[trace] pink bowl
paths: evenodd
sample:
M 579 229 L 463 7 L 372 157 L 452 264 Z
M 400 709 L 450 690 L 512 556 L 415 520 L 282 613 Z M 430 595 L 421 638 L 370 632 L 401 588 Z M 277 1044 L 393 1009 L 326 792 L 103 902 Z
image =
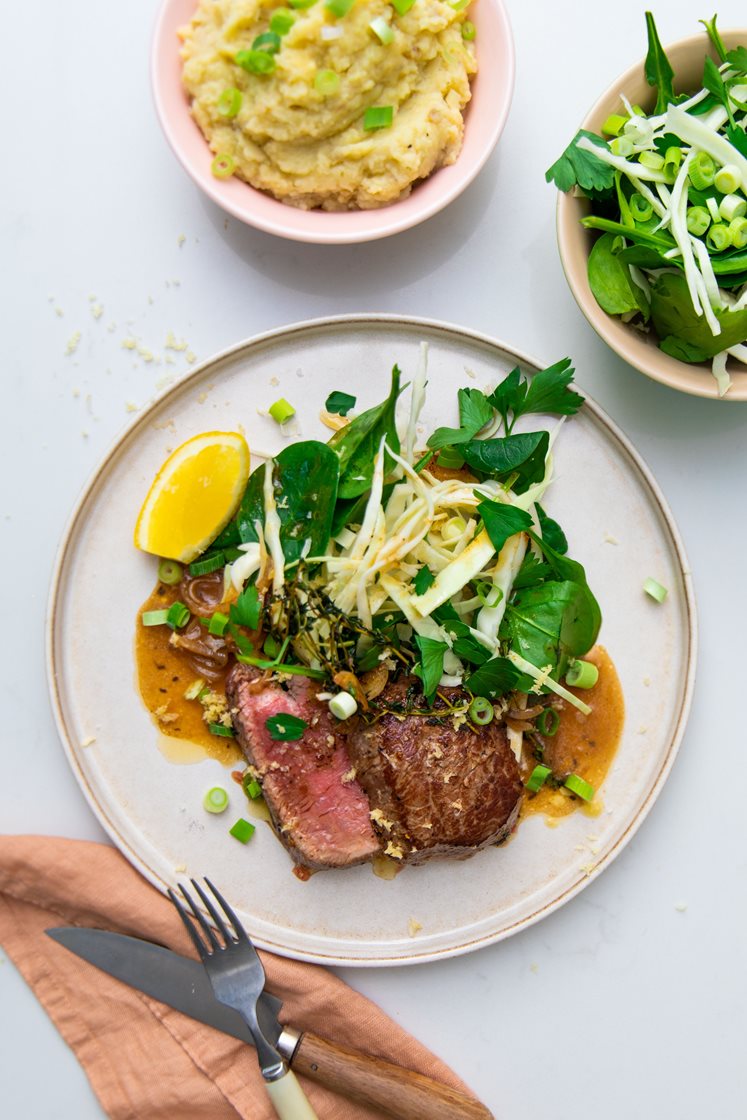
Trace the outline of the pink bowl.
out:
M 189 22 L 196 5 L 195 0 L 164 0 L 156 25 L 151 58 L 152 80 L 157 112 L 168 141 L 187 173 L 214 202 L 243 222 L 273 234 L 298 241 L 333 244 L 354 243 L 382 238 L 416 225 L 441 210 L 467 187 L 484 165 L 496 145 L 507 118 L 514 86 L 514 50 L 509 21 L 501 0 L 479 0 L 471 17 L 477 29 L 477 50 L 480 69 L 472 84 L 472 98 L 465 112 L 465 131 L 463 148 L 455 164 L 440 169 L 414 188 L 410 197 L 379 209 L 342 212 L 304 211 L 282 203 L 238 179 L 218 180 L 211 173 L 212 152 L 190 113 L 188 100 L 182 85 L 177 29 Z

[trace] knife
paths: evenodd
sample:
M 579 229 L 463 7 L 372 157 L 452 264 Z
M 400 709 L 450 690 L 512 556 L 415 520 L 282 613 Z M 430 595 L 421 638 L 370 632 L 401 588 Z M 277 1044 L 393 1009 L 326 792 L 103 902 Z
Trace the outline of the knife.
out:
M 388 1061 L 337 1045 L 310 1032 L 303 1032 L 277 1022 L 282 1002 L 265 989 L 258 1001 L 258 1019 L 263 1031 L 295 1071 L 355 1101 L 369 1106 L 399 1120 L 493 1120 L 492 1115 L 482 1104 L 437 1081 Z M 252 1036 L 239 1014 L 217 1001 L 202 964 L 149 941 L 108 931 L 78 927 L 59 927 L 46 930 L 47 935 L 70 951 L 115 978 L 190 1017 L 253 1046 Z

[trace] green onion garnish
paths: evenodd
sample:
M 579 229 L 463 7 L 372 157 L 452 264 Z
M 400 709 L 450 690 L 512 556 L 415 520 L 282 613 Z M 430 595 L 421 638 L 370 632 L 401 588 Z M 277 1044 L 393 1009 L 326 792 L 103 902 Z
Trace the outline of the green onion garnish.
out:
M 240 91 L 233 86 L 224 90 L 218 99 L 217 106 L 218 113 L 223 117 L 227 119 L 232 119 L 237 115 L 241 107 L 242 101 L 242 95 Z
M 615 137 L 620 135 L 629 117 L 618 114 L 611 114 L 605 121 L 602 126 L 601 130 L 605 135 Z
M 668 148 L 664 154 L 664 165 L 663 169 L 665 173 L 676 174 L 683 159 L 683 153 L 681 148 L 677 145 L 673 145 Z
M 392 124 L 394 111 L 392 106 L 374 106 L 366 109 L 364 115 L 363 126 L 364 130 L 369 131 L 388 127 Z
M 551 768 L 541 764 L 535 766 L 529 778 L 525 784 L 525 788 L 530 792 L 535 793 L 542 787 L 551 773 Z
M 355 715 L 358 709 L 358 704 L 354 697 L 348 692 L 340 692 L 331 699 L 328 703 L 328 708 L 332 715 L 339 720 L 343 721 Z
M 319 69 L 315 75 L 314 84 L 316 90 L 324 97 L 330 96 L 337 92 L 340 86 L 340 75 L 333 70 L 329 69 Z
M 725 195 L 733 194 L 741 185 L 741 176 L 739 168 L 731 164 L 727 164 L 720 168 L 715 174 L 714 183 L 716 189 Z
M 593 800 L 595 793 L 594 787 L 579 776 L 575 774 L 570 774 L 565 781 L 564 785 L 573 793 L 588 803 Z
M 637 193 L 632 195 L 629 201 L 629 207 L 634 220 L 638 222 L 644 222 L 651 218 L 653 214 L 653 205 L 641 195 Z
M 189 575 L 194 576 L 205 575 L 217 570 L 225 565 L 225 557 L 223 552 L 219 552 L 203 560 L 195 561 L 189 565 Z
M 270 20 L 270 31 L 280 36 L 286 35 L 294 25 L 296 18 L 295 14 L 290 10 L 286 8 L 278 8 L 272 14 Z
M 272 31 L 268 31 L 257 36 L 252 44 L 252 51 L 265 51 L 273 54 L 277 53 L 282 45 L 280 35 Z
M 713 252 L 720 252 L 730 247 L 731 243 L 731 238 L 728 226 L 721 222 L 719 222 L 710 226 L 706 235 L 706 244 Z
M 236 53 L 235 62 L 248 73 L 259 75 L 264 75 L 272 73 L 276 69 L 276 64 L 274 56 L 266 50 L 260 50 L 253 49 L 249 50 L 242 50 Z
M 184 698 L 188 700 L 195 700 L 198 698 L 205 687 L 205 681 L 201 678 L 197 678 L 192 683 L 184 692 Z
M 696 190 L 704 190 L 713 185 L 716 171 L 714 160 L 706 153 L 701 151 L 696 154 L 689 167 L 689 178 L 692 185 Z
M 254 800 L 258 799 L 262 794 L 262 790 L 258 781 L 249 774 L 244 776 L 242 783 L 242 788 L 249 799 Z
M 738 249 L 744 249 L 747 245 L 747 218 L 743 217 L 736 217 L 730 223 L 728 227 L 732 245 Z
M 143 625 L 147 627 L 167 624 L 169 611 L 167 609 L 142 612 L 141 620 Z
M 255 831 L 255 826 L 243 818 L 239 818 L 229 831 L 231 835 L 245 845 L 250 840 Z
M 209 813 L 219 814 L 225 811 L 229 803 L 229 799 L 227 791 L 223 787 L 217 786 L 208 790 L 205 794 L 203 800 L 203 806 Z
M 558 712 L 553 707 L 546 707 L 536 721 L 536 726 L 541 735 L 548 737 L 552 737 L 556 734 L 560 724 L 560 717 Z
M 219 637 L 223 636 L 229 623 L 229 618 L 223 613 L 216 611 L 209 620 L 208 627 L 209 634 Z
M 269 407 L 269 414 L 278 424 L 282 424 L 295 415 L 295 409 L 285 398 L 280 398 Z
M 305 10 L 313 6 L 318 0 L 288 0 L 290 7 L 297 10 Z
M 503 598 L 503 590 L 485 581 L 480 581 L 475 584 L 476 593 L 482 605 L 490 609 L 494 609 L 499 605 Z
M 735 219 L 742 218 L 747 212 L 747 200 L 735 194 L 727 194 L 721 201 L 719 205 L 719 215 L 725 222 L 730 223 Z
M 165 559 L 159 563 L 158 572 L 158 577 L 159 581 L 167 585 L 173 586 L 179 583 L 182 577 L 183 571 L 181 565 L 172 560 Z
M 711 217 L 707 208 L 700 206 L 691 206 L 687 208 L 686 217 L 686 224 L 688 232 L 695 236 L 700 237 L 705 233 L 711 223 Z
M 398 15 L 402 16 L 406 15 L 413 6 L 416 0 L 391 0 L 392 7 L 394 8 Z
M 210 733 L 218 737 L 234 738 L 235 736 L 233 728 L 220 723 L 211 723 L 208 725 Z
M 647 578 L 644 582 L 643 587 L 643 591 L 658 603 L 663 603 L 667 596 L 668 590 L 656 580 L 652 578 Z
M 387 45 L 391 44 L 394 39 L 394 32 L 390 24 L 386 18 L 382 16 L 378 16 L 369 22 L 368 27 L 376 36 L 382 44 Z
M 474 41 L 476 37 L 476 27 L 471 21 L 465 20 L 462 24 L 461 32 L 462 38 L 466 41 Z
M 492 722 L 494 715 L 494 710 L 493 706 L 487 698 L 481 697 L 474 697 L 469 706 L 468 711 L 468 715 L 472 722 L 480 726 L 485 726 Z
M 454 11 L 459 12 L 464 10 L 468 7 L 472 0 L 454 0 L 450 5 Z
M 226 154 L 216 155 L 211 164 L 211 171 L 214 177 L 221 179 L 226 179 L 232 176 L 235 169 L 235 162 L 232 156 Z
M 439 450 L 437 464 L 444 469 L 456 470 L 460 469 L 464 464 L 464 460 L 454 448 L 450 447 L 445 447 Z
M 664 158 L 660 153 L 646 150 L 639 154 L 638 160 L 641 165 L 652 170 L 662 170 L 664 166 Z
M 634 145 L 632 140 L 628 137 L 623 135 L 615 138 L 610 142 L 610 150 L 616 155 L 626 158 L 632 155 L 634 150 Z
M 177 600 L 170 607 L 167 612 L 166 623 L 174 629 L 179 629 L 184 627 L 192 616 L 186 605 Z
M 584 689 L 588 689 L 594 687 L 598 680 L 599 674 L 597 666 L 590 662 L 574 659 L 571 662 L 565 677 L 566 682 L 569 686 Z
M 356 0 L 326 0 L 325 5 L 326 10 L 330 12 L 336 18 L 342 18 L 349 12 Z

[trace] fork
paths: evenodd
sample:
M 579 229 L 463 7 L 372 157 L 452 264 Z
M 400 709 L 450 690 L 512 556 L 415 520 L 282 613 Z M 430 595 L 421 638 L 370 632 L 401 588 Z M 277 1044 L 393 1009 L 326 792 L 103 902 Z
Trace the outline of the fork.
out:
M 213 884 L 205 876 L 205 883 L 223 912 L 219 911 L 214 902 L 195 879 L 190 881 L 220 934 L 219 938 L 183 884 L 178 885 L 189 911 L 171 888 L 167 892 L 179 914 L 201 958 L 217 1000 L 238 1012 L 244 1020 L 253 1038 L 261 1071 L 272 1103 L 280 1120 L 318 1120 L 299 1082 L 281 1055 L 263 1034 L 257 1019 L 257 1000 L 265 986 L 265 973 L 258 954 L 235 913 Z

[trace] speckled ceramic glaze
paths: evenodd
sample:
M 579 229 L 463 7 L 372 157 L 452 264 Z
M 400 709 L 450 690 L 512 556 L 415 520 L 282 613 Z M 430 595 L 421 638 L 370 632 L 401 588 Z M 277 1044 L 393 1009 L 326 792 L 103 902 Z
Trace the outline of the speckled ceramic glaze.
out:
M 698 396 L 719 399 L 716 383 L 709 364 L 693 365 L 677 360 L 660 350 L 654 338 L 624 324 L 618 317 L 607 314 L 598 304 L 589 287 L 587 276 L 587 261 L 596 233 L 584 229 L 579 221 L 591 211 L 589 200 L 562 193 L 558 197 L 557 216 L 557 232 L 560 255 L 568 284 L 581 310 L 598 335 L 629 364 L 649 377 L 679 391 Z M 620 93 L 624 94 L 630 102 L 648 108 L 653 106 L 652 90 L 645 80 L 643 58 L 617 79 L 594 105 L 580 125 L 583 129 L 598 133 L 607 117 L 621 108 Z M 676 75 L 676 92 L 701 89 L 704 57 L 708 51 L 708 40 L 704 31 L 665 48 Z M 727 394 L 721 400 L 727 401 L 747 401 L 747 369 L 732 358 L 728 363 L 733 383 Z M 728 49 L 747 42 L 747 31 L 730 31 L 721 34 Z
M 514 49 L 510 26 L 502 0 L 477 0 L 469 15 L 477 27 L 476 45 L 479 66 L 489 56 L 472 83 L 472 98 L 465 111 L 465 130 L 463 148 L 455 163 L 439 169 L 415 187 L 409 197 L 382 208 L 344 212 L 304 211 L 285 204 L 235 178 L 217 180 L 210 171 L 213 154 L 192 116 L 182 82 L 177 30 L 189 21 L 196 7 L 196 0 L 164 0 L 156 25 L 151 60 L 153 90 L 158 116 L 168 140 L 179 161 L 198 186 L 217 204 L 240 220 L 261 230 L 294 240 L 334 244 L 361 242 L 382 238 L 414 226 L 441 210 L 461 193 L 477 175 L 495 147 L 507 119 L 514 85 Z
M 385 397 L 395 360 L 409 381 L 415 371 L 420 340 L 430 343 L 429 393 L 422 430 L 454 422 L 459 385 L 492 386 L 516 363 L 531 371 L 537 364 L 495 340 L 446 325 L 402 318 L 355 316 L 301 324 L 257 337 L 221 354 L 163 395 L 128 428 L 91 479 L 74 513 L 62 543 L 52 588 L 49 617 L 49 672 L 53 706 L 70 764 L 95 814 L 127 858 L 162 891 L 185 874 L 210 876 L 230 898 L 259 944 L 282 954 L 328 963 L 403 964 L 438 959 L 497 941 L 531 924 L 569 900 L 611 863 L 650 810 L 675 758 L 689 708 L 695 665 L 695 612 L 689 571 L 671 515 L 646 468 L 625 438 L 592 401 L 563 427 L 556 445 L 556 478 L 545 505 L 567 531 L 573 555 L 584 564 L 605 616 L 600 639 L 615 660 L 626 698 L 627 717 L 619 753 L 601 792 L 606 810 L 595 820 L 576 812 L 550 830 L 539 816 L 527 819 L 509 843 L 466 860 L 404 869 L 393 882 L 375 878 L 369 866 L 317 874 L 304 884 L 293 877 L 290 859 L 267 825 L 261 823 L 246 848 L 228 834 L 229 825 L 246 811 L 246 799 L 219 762 L 207 758 L 177 766 L 161 753 L 158 733 L 137 691 L 133 651 L 136 612 L 156 581 L 156 561 L 132 547 L 133 523 L 151 480 L 170 449 L 201 430 L 245 428 L 254 455 L 277 453 L 283 441 L 276 424 L 260 412 L 281 395 L 298 405 L 303 437 L 329 438 L 317 415 L 330 390 L 342 388 L 357 393 L 362 408 Z M 210 817 L 201 807 L 204 791 L 218 782 L 232 791 L 228 814 Z M 642 594 L 642 583 L 651 575 L 670 590 L 660 606 Z

